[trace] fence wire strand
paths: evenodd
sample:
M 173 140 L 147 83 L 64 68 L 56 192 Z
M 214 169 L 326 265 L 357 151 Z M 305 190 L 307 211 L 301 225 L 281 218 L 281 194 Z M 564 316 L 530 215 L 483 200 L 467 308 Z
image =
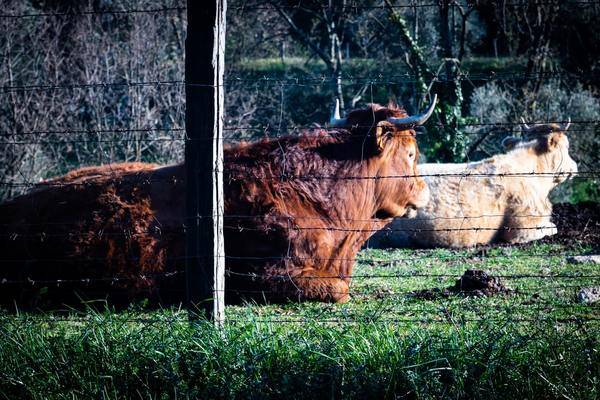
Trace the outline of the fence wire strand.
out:
M 387 308 L 384 300 L 413 299 L 418 290 L 394 290 L 350 287 L 351 296 L 378 295 L 380 302 L 376 312 L 366 315 L 348 315 L 323 308 L 316 318 L 276 316 L 226 319 L 231 324 L 280 323 L 301 325 L 314 321 L 327 324 L 386 323 L 415 325 L 422 324 L 456 324 L 445 315 L 454 310 L 437 304 L 428 310 L 414 307 Z M 69 143 L 184 142 L 231 139 L 234 135 L 204 139 L 189 139 L 183 127 L 120 127 L 112 129 L 61 129 L 0 132 L 0 137 L 12 139 L 0 142 L 4 146 L 52 145 Z M 568 258 L 582 255 L 584 251 L 565 254 L 563 250 L 523 254 L 489 254 L 486 248 L 476 253 L 443 257 L 435 253 L 420 253 L 378 261 L 374 256 L 366 259 L 303 257 L 285 255 L 267 256 L 220 255 L 229 261 L 265 261 L 285 263 L 289 261 L 342 262 L 355 261 L 365 267 L 412 267 L 432 259 L 462 264 L 520 258 L 539 259 L 541 264 L 550 257 Z M 136 273 L 122 275 L 51 279 L 28 276 L 27 266 L 34 263 L 57 262 L 66 264 L 111 263 L 107 257 L 30 258 L 0 259 L 0 263 L 21 262 L 24 268 L 18 278 L 0 277 L 0 288 L 15 285 L 34 287 L 71 285 L 80 288 L 100 283 L 113 285 L 141 281 L 151 285 L 154 280 L 185 277 L 185 271 L 180 269 L 160 272 Z M 361 176 L 357 175 L 295 174 L 284 172 L 280 174 L 246 174 L 233 169 L 200 171 L 205 174 L 224 173 L 230 181 L 243 180 L 279 181 L 284 180 L 316 181 L 321 180 L 373 180 L 425 178 L 504 179 L 571 177 L 572 173 L 526 171 L 507 173 L 482 173 L 466 171 L 454 173 Z M 284 87 L 314 87 L 330 85 L 336 80 L 340 86 L 404 85 L 418 83 L 412 73 L 371 76 L 367 75 L 338 77 L 309 75 L 287 77 L 262 75 L 253 77 L 237 76 L 232 73 L 226 78 L 224 87 L 233 83 L 246 86 L 273 85 Z M 185 88 L 214 89 L 214 84 L 173 79 L 167 80 L 53 83 L 11 84 L 0 86 L 0 94 L 11 95 L 29 92 L 52 92 L 53 96 L 65 96 L 61 91 L 165 86 Z M 497 273 L 493 277 L 513 281 L 548 282 L 546 286 L 529 282 L 509 290 L 516 295 L 537 295 L 542 292 L 572 291 L 600 282 L 600 274 L 581 272 L 522 273 L 515 268 L 514 272 Z M 579 311 L 588 314 L 563 317 L 552 316 L 533 318 L 512 316 L 504 318 L 455 316 L 460 323 L 519 323 L 548 322 L 560 324 L 592 323 L 600 320 L 598 306 L 575 303 L 564 304 L 539 299 L 531 304 L 518 305 L 526 311 Z M 270 274 L 267 280 L 285 282 L 301 280 L 328 279 L 363 281 L 425 279 L 442 281 L 461 278 L 462 273 L 419 272 L 413 269 L 406 272 L 363 272 L 344 274 L 291 276 L 287 274 Z M 14 241 L 25 238 L 43 242 L 52 238 L 70 238 L 79 234 L 80 223 L 47 222 L 38 224 L 26 223 L 12 224 L 2 222 L 0 236 Z M 431 82 L 469 81 L 474 82 L 528 81 L 565 77 L 574 79 L 599 80 L 600 74 L 566 74 L 561 71 L 531 73 L 497 72 L 461 72 L 451 79 L 437 74 L 430 76 Z M 109 9 L 54 13 L 0 13 L 0 19 L 11 21 L 20 19 L 86 16 L 180 13 L 187 11 L 186 6 L 120 10 Z M 322 226 L 286 226 L 283 231 L 312 231 L 373 233 L 382 229 L 335 226 L 330 219 L 306 216 L 270 219 L 271 224 L 309 220 L 326 223 Z M 322 128 L 314 125 L 266 126 L 227 125 L 223 131 L 261 131 L 267 140 L 277 140 L 305 130 L 331 129 L 326 122 Z M 128 238 L 139 235 L 185 234 L 187 225 L 221 215 L 199 215 L 174 228 L 130 231 L 125 228 L 110 232 L 93 232 L 88 236 L 98 238 Z M 546 230 L 556 228 L 552 225 L 518 227 L 502 225 L 495 227 L 477 226 L 473 227 L 420 229 L 385 228 L 385 232 L 442 232 Z M 103 321 L 97 317 L 75 316 L 8 317 L 0 314 L 0 321 L 15 324 Z M 0 181 L 0 186 L 42 189 L 94 185 L 94 182 L 65 182 L 48 180 L 43 182 L 15 181 Z M 502 128 L 507 132 L 518 132 L 521 124 L 508 122 L 468 122 L 458 124 L 456 128 Z M 183 137 L 127 137 L 83 139 L 67 137 L 78 135 L 124 135 L 129 133 L 147 134 L 151 133 L 178 134 Z M 182 184 L 174 178 L 136 177 L 133 171 L 128 177 L 132 185 L 150 185 L 155 183 Z M 514 314 L 514 305 L 481 304 L 463 306 L 462 311 L 506 311 Z M 503 214 L 483 214 L 455 217 L 432 217 L 424 220 L 459 221 L 503 217 Z M 186 322 L 179 318 L 127 318 L 119 321 L 144 324 Z M 598 127 L 600 120 L 575 120 L 569 133 L 583 133 L 597 135 L 580 126 Z M 226 269 L 226 276 L 252 280 L 267 279 L 255 273 Z M 554 1 L 519 2 L 505 2 L 504 7 L 528 7 L 558 4 Z M 226 289 L 222 292 L 238 294 L 281 294 L 273 290 Z M 342 10 L 387 9 L 385 5 L 360 5 L 350 1 Z M 229 8 L 235 12 L 248 12 L 274 8 L 255 4 Z M 396 9 L 435 8 L 440 4 L 432 3 L 391 5 Z M 263 227 L 253 228 L 239 223 L 224 225 L 225 230 L 265 231 Z M 262 217 L 255 215 L 222 215 L 225 220 L 253 221 Z M 564 1 L 561 5 L 579 7 L 600 5 L 599 1 Z M 592 169 L 576 174 L 581 179 L 595 179 L 600 177 L 600 171 Z M 166 256 L 163 261 L 178 264 L 192 258 L 185 256 Z M 347 218 L 336 222 L 379 223 L 377 219 L 357 219 Z M 522 214 L 512 218 L 551 218 L 553 214 Z M 301 2 L 297 5 L 279 6 L 285 9 L 300 10 L 304 7 Z M 53 232 L 56 227 L 73 225 L 74 230 Z M 436 317 L 416 317 L 410 313 L 441 314 Z M 130 256 L 122 260 L 133 263 L 140 262 L 140 257 Z M 544 123 L 566 124 L 567 120 L 549 120 Z M 102 179 L 120 178 L 120 174 L 107 174 Z M 469 6 L 465 3 L 450 2 L 450 7 Z M 320 136 L 337 135 L 341 133 L 322 131 Z M 428 126 L 439 128 L 446 126 L 435 121 Z M 456 295 L 471 295 L 469 291 L 457 290 Z M 482 132 L 469 132 L 464 135 L 482 135 Z M 373 128 L 355 124 L 352 128 Z M 37 226 L 43 230 L 30 229 Z

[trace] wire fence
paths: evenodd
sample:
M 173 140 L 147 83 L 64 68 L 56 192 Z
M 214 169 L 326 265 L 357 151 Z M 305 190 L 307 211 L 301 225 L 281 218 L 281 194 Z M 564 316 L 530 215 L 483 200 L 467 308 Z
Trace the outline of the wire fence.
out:
M 343 163 L 319 155 L 319 143 L 325 147 L 360 139 L 354 150 L 364 151 L 366 141 L 376 139 L 372 124 L 355 124 L 336 129 L 323 120 L 321 125 L 258 125 L 228 124 L 222 129 L 229 134 L 207 140 L 235 141 L 243 131 L 258 132 L 264 139 L 256 144 L 232 144 L 225 153 L 225 192 L 231 198 L 223 216 L 226 242 L 227 279 L 237 283 L 225 289 L 226 296 L 256 298 L 282 295 L 282 290 L 294 289 L 288 299 L 311 299 L 302 292 L 310 289 L 309 280 L 325 287 L 328 295 L 317 299 L 333 301 L 339 296 L 362 297 L 381 308 L 373 312 L 322 309 L 318 315 L 287 316 L 288 311 L 250 319 L 233 315 L 227 323 L 345 324 L 380 323 L 413 325 L 506 322 L 525 324 L 546 322 L 573 325 L 600 321 L 599 305 L 577 301 L 580 290 L 600 286 L 600 277 L 589 260 L 580 266 L 566 261 L 598 250 L 597 242 L 584 241 L 585 234 L 599 235 L 600 221 L 589 216 L 571 227 L 548 206 L 547 192 L 534 190 L 545 181 L 561 181 L 576 175 L 578 179 L 593 180 L 600 177 L 600 170 L 594 167 L 579 171 L 570 169 L 563 149 L 527 166 L 528 159 L 506 159 L 510 169 L 477 169 L 487 161 L 465 165 L 457 172 L 384 172 L 356 167 L 369 157 L 349 158 Z M 2 244 L 0 292 L 8 295 L 44 297 L 41 288 L 60 295 L 67 291 L 114 287 L 143 297 L 171 291 L 183 293 L 185 254 L 182 250 L 186 230 L 196 222 L 215 219 L 216 215 L 200 215 L 190 220 L 183 219 L 184 175 L 167 167 L 107 165 L 65 177 L 35 181 L 17 173 L 10 179 L 0 181 L 0 188 L 19 188 L 24 194 L 6 202 L 0 212 L 0 240 Z M 0 133 L 2 146 L 12 146 L 14 153 L 27 146 L 84 145 L 163 142 L 198 146 L 200 140 L 187 137 L 185 128 L 174 122 L 171 127 L 114 126 L 91 129 L 71 126 L 43 129 L 23 126 Z M 471 250 L 363 250 L 356 259 L 357 250 L 372 234 L 426 236 L 435 243 L 435 235 L 492 234 L 494 239 L 509 234 L 524 242 L 557 234 L 557 215 L 565 225 L 558 227 L 561 241 L 547 240 L 539 246 L 508 245 Z M 386 185 L 390 195 L 402 196 L 394 187 L 424 178 L 431 186 L 433 199 L 447 195 L 444 183 L 456 188 L 454 215 L 436 214 L 432 210 L 387 226 L 392 216 L 377 217 L 378 208 L 364 199 L 375 196 L 375 185 Z M 186 83 L 183 79 L 133 80 L 134 78 L 102 81 L 15 83 L 0 85 L 0 97 L 44 93 L 56 101 L 69 101 L 69 91 L 108 90 L 170 87 L 183 92 L 186 87 L 210 88 L 214 85 Z M 340 78 L 308 73 L 297 77 L 229 75 L 224 83 L 252 87 L 329 87 Z M 563 71 L 528 73 L 470 73 L 463 71 L 451 80 L 440 74 L 430 77 L 432 84 L 460 80 L 474 84 L 489 82 L 519 83 L 566 77 Z M 0 14 L 2 20 L 130 14 L 162 14 L 186 12 L 186 6 L 160 8 L 52 13 Z M 340 86 L 347 88 L 417 84 L 412 73 L 390 75 L 342 76 Z M 556 119 L 536 122 L 561 125 L 572 122 L 568 135 L 597 136 L 600 119 Z M 520 123 L 472 121 L 456 125 L 467 135 L 483 135 L 470 128 L 499 129 L 505 134 L 522 132 Z M 91 317 L 77 314 L 5 319 L 12 324 L 82 322 Z M 488 269 L 491 277 L 476 288 L 466 287 L 464 271 L 474 266 Z M 488 189 L 491 196 L 479 201 L 503 205 L 494 212 L 472 210 L 467 202 Z M 125 322 L 145 324 L 182 322 L 182 318 L 127 318 Z M 509 2 L 506 7 L 552 6 L 557 2 Z M 399 140 L 428 134 L 418 130 L 395 132 Z M 564 1 L 572 7 L 598 7 L 599 1 Z M 569 74 L 569 78 L 597 82 L 599 74 Z M 311 152 L 321 165 L 314 169 L 300 159 Z M 154 210 L 148 203 L 167 196 L 165 210 Z M 366 6 L 349 2 L 345 10 L 388 8 L 384 6 Z M 448 318 L 448 306 L 430 300 L 448 299 L 458 319 Z M 393 8 L 438 7 L 437 3 L 393 5 Z M 241 13 L 269 6 L 249 4 L 231 10 Z M 472 305 L 460 301 L 472 296 L 484 299 Z M 541 157 L 532 146 L 526 153 L 528 158 Z M 439 120 L 428 123 L 429 128 L 445 128 Z M 510 288 L 497 288 L 499 279 L 509 282 Z M 302 141 L 309 143 L 300 155 L 296 154 Z M 118 199 L 109 204 L 98 200 L 112 196 Z M 511 186 L 518 186 L 519 195 L 507 192 Z M 496 295 L 507 301 L 503 304 L 495 303 Z M 427 309 L 414 305 L 430 302 Z M 451 7 L 467 6 L 453 1 Z M 213 174 L 214 169 L 198 173 Z
M 24 14 L 4 13 L 0 14 L 0 18 L 13 19 L 29 18 L 87 16 L 118 14 L 131 14 L 148 13 L 153 14 L 175 12 L 184 12 L 188 8 L 184 6 L 177 6 L 175 7 L 166 7 L 147 9 L 136 9 L 116 10 L 106 9 L 102 10 L 71 12 L 47 13 L 30 13 Z M 330 9 L 342 9 L 347 11 L 358 10 L 388 9 L 390 7 L 394 9 L 435 8 L 439 7 L 439 3 L 419 3 L 412 0 L 411 4 L 373 5 L 365 5 L 355 2 L 346 3 L 342 6 L 331 5 L 323 5 L 321 8 L 325 10 Z M 518 1 L 502 3 L 504 7 L 527 8 L 539 6 L 557 6 L 557 1 Z M 244 12 L 260 10 L 272 10 L 274 6 L 257 3 L 246 3 L 241 6 L 231 6 L 227 9 L 237 12 Z M 591 0 L 584 1 L 566 1 L 562 2 L 562 6 L 585 7 L 592 7 L 599 6 L 600 2 Z M 279 6 L 280 8 L 290 10 L 300 10 L 308 8 L 300 3 L 296 5 L 287 5 Z M 449 2 L 449 7 L 469 7 L 471 4 L 452 1 L 454 2 Z

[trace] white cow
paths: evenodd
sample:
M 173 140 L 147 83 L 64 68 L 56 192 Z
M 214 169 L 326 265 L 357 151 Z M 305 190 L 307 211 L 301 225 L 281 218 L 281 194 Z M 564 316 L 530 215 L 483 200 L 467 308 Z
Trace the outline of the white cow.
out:
M 396 219 L 381 231 L 376 233 L 367 243 L 367 247 L 445 247 L 460 248 L 496 242 L 523 243 L 556 234 L 556 226 L 549 220 L 553 208 L 547 196 L 551 190 L 569 177 L 577 173 L 577 164 L 569 155 L 569 142 L 565 133 L 570 123 L 565 126 L 554 124 L 541 124 L 530 127 L 524 124 L 524 139 L 507 138 L 502 142 L 509 152 L 480 161 L 461 164 L 421 164 L 418 170 L 429 186 L 431 194 L 429 204 L 417 211 L 414 219 Z

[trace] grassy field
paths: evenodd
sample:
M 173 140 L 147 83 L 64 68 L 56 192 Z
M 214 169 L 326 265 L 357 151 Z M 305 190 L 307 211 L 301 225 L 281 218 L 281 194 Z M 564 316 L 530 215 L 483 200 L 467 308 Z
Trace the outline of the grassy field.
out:
M 303 57 L 287 57 L 283 61 L 279 58 L 256 58 L 244 60 L 237 64 L 231 64 L 233 70 L 261 73 L 271 76 L 277 73 L 300 71 L 317 75 L 327 74 L 326 66 L 321 60 L 315 59 L 308 60 Z M 470 57 L 462 63 L 463 70 L 473 73 L 490 73 L 490 71 L 506 73 L 514 73 L 523 72 L 526 67 L 526 60 L 521 58 L 503 57 L 499 58 L 487 57 Z M 390 70 L 400 74 L 409 74 L 410 70 L 401 63 L 394 61 L 355 57 L 344 62 L 348 75 L 355 75 L 360 72 L 379 73 Z
M 0 398 L 98 398 L 102 399 L 141 398 L 147 399 L 204 398 L 460 398 L 596 399 L 600 397 L 600 307 L 576 302 L 578 288 L 600 284 L 597 265 L 566 263 L 566 255 L 586 253 L 590 248 L 552 244 L 458 251 L 442 250 L 363 250 L 356 267 L 351 302 L 341 305 L 312 303 L 263 306 L 255 304 L 228 307 L 226 327 L 218 331 L 205 321 L 190 326 L 185 312 L 173 309 L 154 311 L 138 309 L 117 313 L 108 312 L 65 315 L 3 315 L 1 319 L 0 360 Z M 494 296 L 475 297 L 458 294 L 427 300 L 409 294 L 416 290 L 448 287 L 467 269 L 481 269 L 499 277 L 511 292 Z

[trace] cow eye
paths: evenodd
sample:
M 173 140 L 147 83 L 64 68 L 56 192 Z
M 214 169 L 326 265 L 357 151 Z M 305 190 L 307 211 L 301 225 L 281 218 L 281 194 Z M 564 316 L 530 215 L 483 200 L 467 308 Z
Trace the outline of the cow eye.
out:
M 415 153 L 413 152 L 409 152 L 408 155 L 408 157 L 412 159 L 413 158 L 415 157 Z

